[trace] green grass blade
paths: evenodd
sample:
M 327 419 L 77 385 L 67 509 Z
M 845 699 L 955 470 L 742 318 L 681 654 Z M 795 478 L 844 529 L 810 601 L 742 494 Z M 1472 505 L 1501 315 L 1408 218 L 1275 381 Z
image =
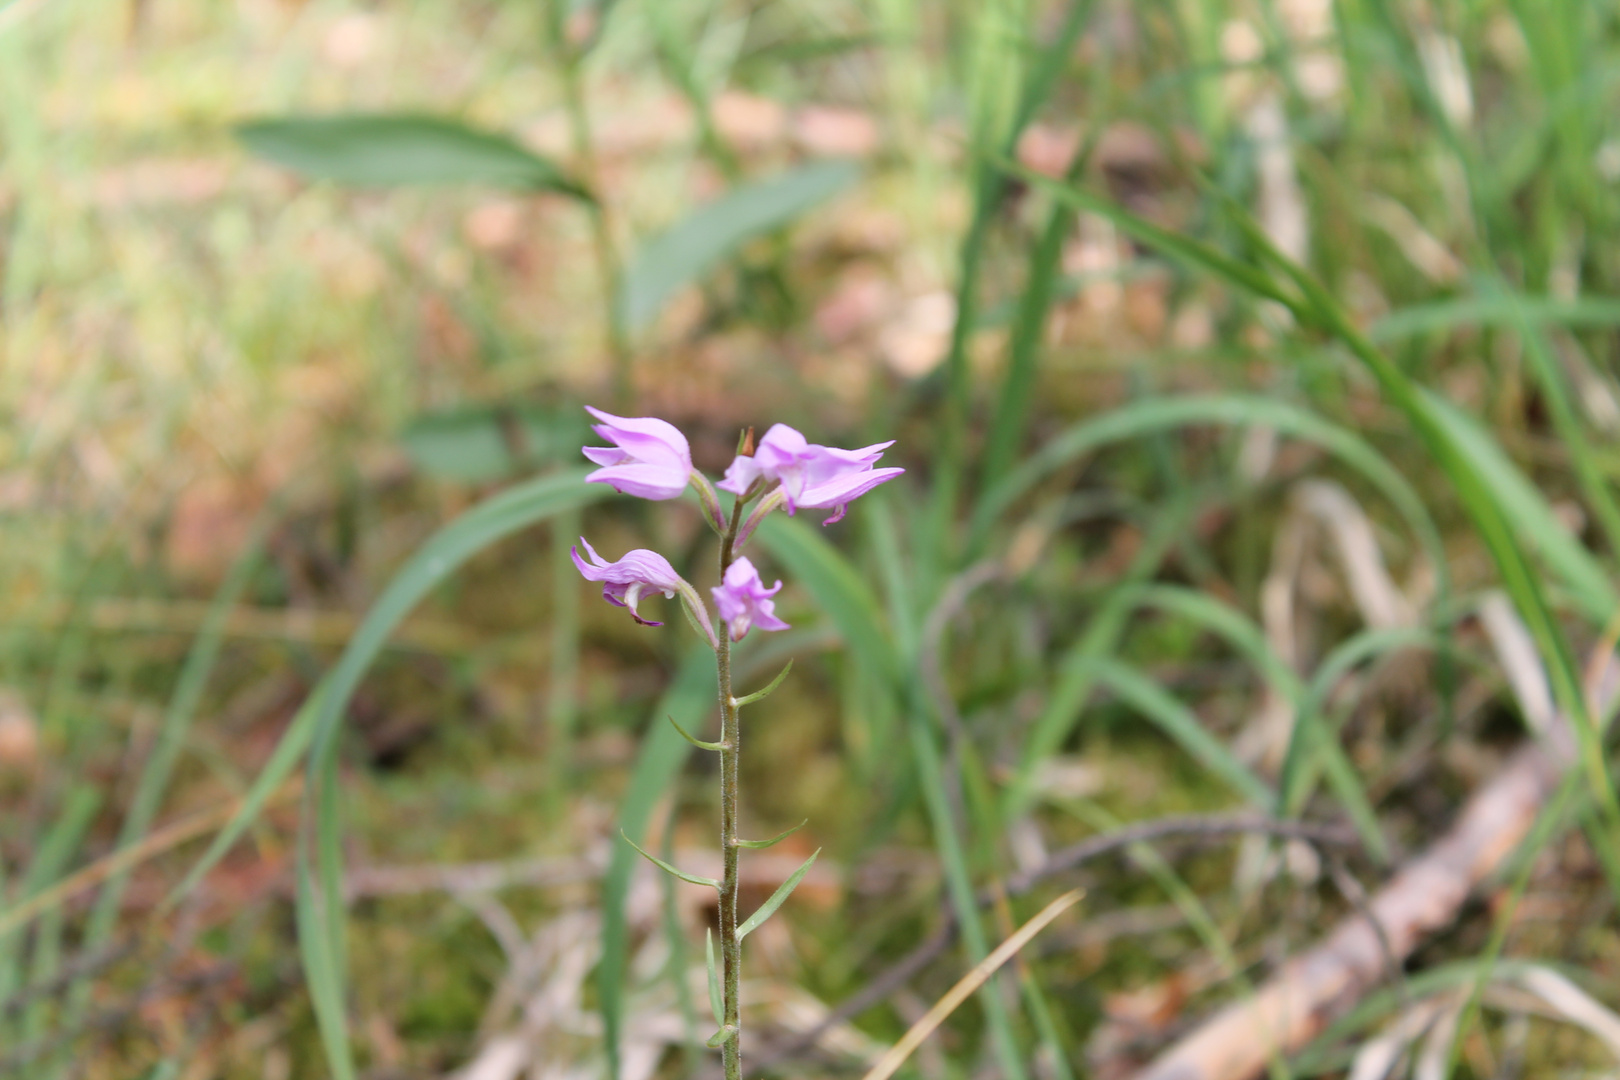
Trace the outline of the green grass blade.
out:
M 22 902 L 60 878 L 78 850 L 102 802 L 101 794 L 91 785 L 78 785 L 71 789 L 51 825 L 42 838 L 27 869 L 18 882 L 13 897 L 14 902 Z M 6 1000 L 22 983 L 19 953 L 22 929 L 18 928 L 0 935 L 0 1001 Z
M 688 651 L 674 679 L 651 714 L 653 718 L 645 733 L 618 815 L 618 826 L 626 837 L 644 837 L 653 808 L 688 759 L 690 751 L 687 743 L 668 724 L 657 722 L 660 716 L 683 716 L 692 724 L 718 701 L 713 652 L 704 644 Z M 626 845 L 613 845 L 602 888 L 602 957 L 597 969 L 598 1003 L 603 1019 L 610 1078 L 619 1076 L 619 1042 L 623 1024 L 629 941 L 626 907 L 631 877 L 636 865 L 636 856 Z
M 355 1080 L 356 1075 L 347 1028 L 343 980 L 327 926 L 340 915 L 320 910 L 325 901 L 313 877 L 307 850 L 301 850 L 297 863 L 297 932 L 300 954 L 325 1057 L 334 1080 Z M 300 837 L 300 849 L 307 849 L 307 839 Z
M 1409 648 L 1435 646 L 1435 636 L 1430 630 L 1417 628 L 1367 629 L 1334 647 L 1316 668 L 1299 707 L 1278 779 L 1282 815 L 1297 814 L 1309 792 L 1309 780 L 1305 773 L 1311 750 L 1319 743 L 1336 737 L 1336 733 L 1324 729 L 1322 710 L 1333 689 L 1346 674 L 1368 660 L 1392 652 Z
M 820 852 L 818 847 L 773 893 L 767 900 L 736 929 L 736 937 L 739 942 L 770 918 L 793 892 L 812 866 Z
M 1058 680 L 1024 742 L 1018 770 L 1002 795 L 1002 820 L 1010 822 L 1026 814 L 1035 799 L 1034 777 L 1042 762 L 1056 754 L 1073 727 L 1095 684 L 1095 671 L 1090 661 L 1111 656 L 1118 650 L 1130 613 L 1129 588 L 1155 574 L 1192 514 L 1191 500 L 1181 498 L 1160 513 L 1149 529 L 1145 540 L 1123 576 L 1123 584 L 1114 589 L 1088 623 L 1085 630 L 1058 666 Z
M 1070 426 L 982 496 L 971 521 L 972 549 L 979 550 L 997 520 L 1018 500 L 1053 472 L 1110 444 L 1195 424 L 1271 427 L 1281 434 L 1313 443 L 1361 475 L 1393 505 L 1443 575 L 1446 562 L 1436 526 L 1417 492 L 1389 462 L 1358 435 L 1305 409 L 1272 399 L 1239 395 L 1198 395 L 1144 399 Z
M 602 500 L 609 492 L 581 482 L 586 470 L 571 470 L 520 484 L 487 499 L 435 533 L 401 569 L 362 622 L 337 663 L 301 707 L 247 793 L 242 806 L 164 903 L 170 906 L 188 893 L 257 819 L 272 794 L 291 773 L 318 732 L 325 728 L 329 739 L 355 688 L 394 630 L 421 598 L 477 551 L 513 533 L 566 510 Z
M 385 187 L 414 184 L 483 184 L 534 191 L 552 191 L 588 201 L 591 195 L 553 163 L 500 134 L 474 128 L 451 119 L 424 115 L 390 114 L 347 114 L 343 115 L 266 118 L 240 125 L 235 134 L 253 154 L 311 178 L 358 186 Z
M 713 928 L 706 928 L 706 961 L 708 994 L 712 1012 L 716 1023 L 722 1025 L 724 1016 L 723 1003 L 713 942 Z
M 1423 398 L 1449 439 L 1490 479 L 1489 490 L 1522 537 L 1567 588 L 1570 598 L 1595 628 L 1603 628 L 1620 606 L 1620 595 L 1601 563 L 1582 545 L 1554 513 L 1543 495 L 1474 419 L 1437 394 L 1425 390 Z
M 774 514 L 757 531 L 761 542 L 815 598 L 842 635 L 854 661 L 875 677 L 889 699 L 904 708 L 916 775 L 930 819 L 935 846 L 945 870 L 948 888 L 970 957 L 975 963 L 989 953 L 958 828 L 952 817 L 942 775 L 943 764 L 929 718 L 919 698 L 921 688 L 903 674 L 893 639 L 874 594 L 846 558 L 814 529 L 794 519 Z M 990 983 L 979 994 L 992 1030 L 998 1061 L 1009 1076 L 1022 1076 L 1021 1060 L 1008 1011 Z
M 629 332 L 642 330 L 654 320 L 677 290 L 699 280 L 744 243 L 788 224 L 813 207 L 848 189 L 860 176 L 859 166 L 847 161 L 821 161 L 798 167 L 766 180 L 742 185 L 700 208 L 671 229 L 647 242 L 635 255 L 624 276 L 617 302 L 618 319 Z
M 1610 329 L 1620 325 L 1620 301 L 1600 298 L 1584 298 L 1566 301 L 1537 297 L 1518 297 L 1513 308 L 1507 308 L 1493 299 L 1478 296 L 1450 299 L 1403 307 L 1379 318 L 1366 332 L 1374 343 L 1385 343 L 1442 330 L 1452 330 L 1462 327 L 1539 327 L 1551 325 L 1573 328 Z
M 1263 781 L 1239 761 L 1223 743 L 1208 732 L 1191 710 L 1133 667 L 1111 658 L 1096 657 L 1086 661 L 1097 681 L 1110 689 L 1126 703 L 1145 717 L 1213 774 L 1221 779 L 1259 809 L 1269 812 L 1276 806 L 1276 795 Z
M 775 513 L 762 522 L 755 537 L 790 574 L 798 584 L 809 591 L 843 637 L 856 661 L 871 666 L 892 687 L 900 681 L 899 661 L 879 604 L 869 587 L 845 557 L 822 536 L 818 527 Z

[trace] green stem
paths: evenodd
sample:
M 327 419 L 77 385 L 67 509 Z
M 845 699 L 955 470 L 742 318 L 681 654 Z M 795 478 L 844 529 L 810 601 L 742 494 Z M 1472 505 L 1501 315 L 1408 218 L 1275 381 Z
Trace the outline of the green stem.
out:
M 618 309 L 622 268 L 607 216 L 584 94 L 583 64 L 584 50 L 570 46 L 562 29 L 561 5 L 554 0 L 552 36 L 554 50 L 562 69 L 565 103 L 570 123 L 576 174 L 593 195 L 587 206 L 596 261 L 601 279 L 604 309 L 603 314 L 612 366 L 614 407 L 624 410 L 630 405 L 633 393 L 631 378 L 632 353 Z
M 725 1080 L 741 1080 L 740 1034 L 740 967 L 741 945 L 737 935 L 738 920 L 739 851 L 737 821 L 740 738 L 739 709 L 733 699 L 730 661 L 731 639 L 728 625 L 720 622 L 717 646 L 717 666 L 721 715 L 721 836 L 723 872 L 719 901 L 719 932 L 722 954 L 722 989 L 723 1007 L 722 1028 L 731 1032 L 721 1046 Z M 721 544 L 719 564 L 722 579 L 733 561 L 735 544 L 746 500 L 740 497 L 735 503 Z

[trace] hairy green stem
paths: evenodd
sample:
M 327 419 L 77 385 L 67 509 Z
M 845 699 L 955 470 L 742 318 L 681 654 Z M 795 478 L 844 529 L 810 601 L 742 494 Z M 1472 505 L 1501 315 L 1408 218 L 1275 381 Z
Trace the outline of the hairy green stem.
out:
M 740 752 L 740 711 L 732 692 L 729 627 L 721 620 L 716 648 L 721 722 L 721 837 L 723 872 L 719 901 L 719 932 L 722 954 L 722 990 L 723 1006 L 722 1029 L 730 1032 L 721 1045 L 725 1080 L 741 1080 L 740 1037 L 740 968 L 741 944 L 738 938 L 738 876 L 739 850 L 737 826 L 739 756 Z M 736 499 L 720 548 L 719 566 L 722 579 L 734 560 L 734 549 L 746 499 Z

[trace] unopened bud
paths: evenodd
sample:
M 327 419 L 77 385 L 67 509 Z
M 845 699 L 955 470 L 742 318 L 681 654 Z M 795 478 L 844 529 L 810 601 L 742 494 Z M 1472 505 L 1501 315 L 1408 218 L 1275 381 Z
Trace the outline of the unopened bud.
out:
M 754 427 L 750 425 L 740 436 L 737 451 L 737 456 L 748 457 L 754 456 L 756 448 Z

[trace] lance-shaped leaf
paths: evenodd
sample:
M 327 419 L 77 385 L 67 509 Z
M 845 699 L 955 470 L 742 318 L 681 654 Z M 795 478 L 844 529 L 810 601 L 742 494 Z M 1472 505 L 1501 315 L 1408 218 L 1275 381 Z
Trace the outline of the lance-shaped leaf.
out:
M 670 864 L 646 851 L 621 830 L 621 836 L 641 855 L 657 866 L 673 876 L 693 884 L 713 887 L 718 891 L 721 887 L 721 883 L 714 879 L 684 873 Z
M 722 743 L 699 740 L 686 731 L 672 716 L 667 716 L 668 721 L 681 736 L 689 743 L 698 748 L 714 752 L 722 752 L 725 748 Z
M 712 929 L 706 928 L 706 957 L 708 994 L 712 1012 L 717 1023 L 723 1023 L 724 1011 L 713 940 Z
M 732 702 L 734 707 L 739 707 L 757 702 L 769 696 L 785 679 L 792 669 L 793 661 L 789 660 L 787 664 L 782 670 L 767 686 L 760 690 L 740 698 L 734 698 Z
M 616 301 L 617 317 L 625 328 L 635 333 L 650 324 L 670 297 L 682 287 L 697 282 L 725 258 L 748 241 L 787 224 L 807 210 L 849 187 L 859 177 L 860 168 L 850 161 L 822 161 L 791 169 L 763 181 L 741 185 L 703 206 L 668 231 L 648 241 L 634 257 L 624 275 Z
M 417 184 L 477 183 L 533 191 L 552 191 L 591 201 L 591 194 L 554 164 L 503 135 L 470 127 L 446 118 L 407 114 L 343 114 L 323 116 L 294 116 L 256 120 L 240 125 L 235 132 L 251 153 L 311 178 L 359 186 L 390 187 Z
M 748 934 L 761 925 L 777 910 L 803 879 L 819 854 L 819 847 L 771 896 L 768 900 L 737 928 L 736 935 L 738 942 L 742 941 Z
M 769 848 L 802 828 L 808 823 L 808 819 L 793 827 L 768 840 L 755 841 L 740 839 L 734 840 L 735 846 L 756 850 Z
M 710 1048 L 717 1048 L 724 1044 L 731 1035 L 735 1033 L 736 1028 L 730 1025 L 724 1025 L 707 1040 L 706 1045 Z

